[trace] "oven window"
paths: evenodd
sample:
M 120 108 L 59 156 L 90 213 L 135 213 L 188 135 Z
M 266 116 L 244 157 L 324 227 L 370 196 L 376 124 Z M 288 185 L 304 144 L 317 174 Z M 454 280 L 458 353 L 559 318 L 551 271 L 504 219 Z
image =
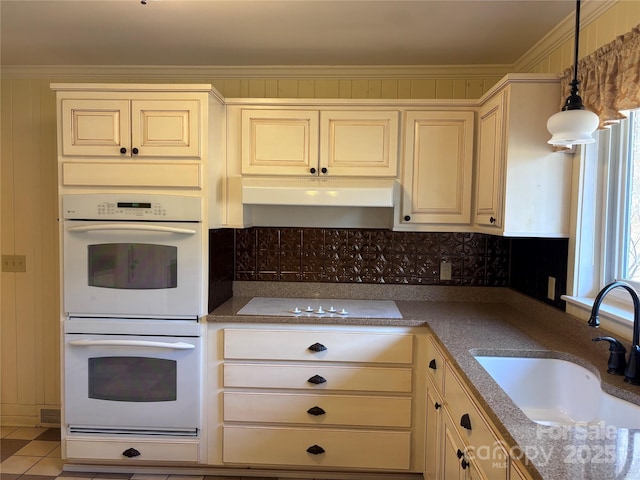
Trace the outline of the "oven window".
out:
M 90 286 L 120 289 L 156 289 L 177 288 L 177 247 L 153 244 L 133 243 L 109 243 L 88 245 L 88 282 Z
M 113 401 L 134 402 L 150 402 L 173 401 L 177 400 L 177 362 L 173 360 L 144 357 L 98 357 L 88 359 L 89 365 L 88 379 L 89 391 L 89 398 Z

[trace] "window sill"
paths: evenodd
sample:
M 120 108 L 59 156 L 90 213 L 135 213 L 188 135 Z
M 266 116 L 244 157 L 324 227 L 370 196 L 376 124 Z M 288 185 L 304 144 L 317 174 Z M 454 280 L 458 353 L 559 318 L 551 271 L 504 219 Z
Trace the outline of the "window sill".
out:
M 628 340 L 632 340 L 633 328 L 633 307 L 631 303 L 617 302 L 615 300 L 602 304 L 600 310 L 599 315 L 601 327 Z M 573 315 L 586 321 L 589 319 L 592 307 L 594 302 L 594 298 L 584 297 L 578 297 L 563 295 L 561 298 L 567 302 L 567 313 Z

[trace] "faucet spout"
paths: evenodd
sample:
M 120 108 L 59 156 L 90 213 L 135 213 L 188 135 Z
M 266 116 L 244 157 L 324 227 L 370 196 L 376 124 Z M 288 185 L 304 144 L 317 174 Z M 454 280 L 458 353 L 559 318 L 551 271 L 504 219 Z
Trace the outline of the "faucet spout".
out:
M 606 295 L 615 288 L 622 288 L 628 291 L 632 298 L 634 311 L 633 320 L 634 318 L 632 345 L 628 362 L 624 373 L 625 377 L 625 381 L 636 385 L 640 385 L 640 347 L 639 343 L 640 329 L 640 299 L 637 293 L 631 285 L 621 281 L 614 281 L 603 288 L 595 298 L 588 324 L 590 327 L 599 327 L 599 312 L 602 303 Z

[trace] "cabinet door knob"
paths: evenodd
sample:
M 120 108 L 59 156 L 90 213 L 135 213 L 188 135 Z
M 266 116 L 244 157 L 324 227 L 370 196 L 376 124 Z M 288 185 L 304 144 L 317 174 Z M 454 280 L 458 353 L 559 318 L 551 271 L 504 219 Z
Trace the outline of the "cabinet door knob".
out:
M 315 455 L 319 455 L 320 454 L 325 453 L 325 451 L 321 446 L 317 445 L 313 445 L 309 447 L 308 447 L 306 451 L 311 454 Z
M 310 173 L 313 174 L 317 173 L 316 172 L 316 169 L 313 167 L 310 168 Z
M 493 217 L 490 217 L 489 221 L 492 225 L 493 224 L 496 222 L 496 219 Z
M 319 384 L 325 383 L 327 380 L 323 377 L 319 375 L 315 375 L 307 380 L 309 381 L 307 382 L 318 385 Z
M 463 456 L 464 454 L 459 448 L 456 453 L 458 459 L 461 459 Z
M 120 153 L 122 154 L 126 154 L 127 153 L 127 149 L 125 147 L 121 147 L 120 149 Z
M 460 425 L 464 428 L 470 430 L 472 429 L 471 423 L 470 419 L 469 414 L 463 414 L 460 420 Z
M 321 169 L 321 173 L 326 174 L 327 174 L 328 170 L 326 167 L 322 167 Z
M 411 220 L 411 217 L 409 215 L 405 215 L 404 217 L 404 221 L 408 221 L 407 222 Z
M 137 450 L 133 448 L 130 448 L 121 453 L 123 454 L 122 455 L 128 458 L 131 458 L 136 457 L 141 455 L 141 453 Z
M 139 151 L 138 148 L 133 148 L 132 151 L 133 154 L 136 155 L 140 152 Z
M 319 416 L 326 414 L 326 411 L 320 407 L 319 406 L 316 406 L 309 408 L 307 411 L 310 415 Z
M 463 470 L 466 470 L 468 468 L 469 464 L 470 463 L 463 458 L 461 461 L 461 466 Z
M 436 361 L 437 360 L 433 359 L 429 362 L 428 367 L 431 369 L 436 370 L 437 368 Z
M 308 347 L 308 350 L 315 352 L 319 352 L 327 350 L 327 347 L 320 343 L 314 343 L 314 344 Z
M 436 410 L 440 409 L 442 405 L 440 403 L 436 402 L 435 401 L 434 407 Z

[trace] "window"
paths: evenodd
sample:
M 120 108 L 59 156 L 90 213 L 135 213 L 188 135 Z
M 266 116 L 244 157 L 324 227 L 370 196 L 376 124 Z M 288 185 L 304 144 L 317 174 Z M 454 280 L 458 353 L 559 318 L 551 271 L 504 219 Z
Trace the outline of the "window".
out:
M 596 143 L 582 147 L 580 155 L 576 155 L 574 166 L 577 170 L 577 187 L 574 197 L 576 201 L 575 218 L 575 238 L 571 240 L 569 264 L 567 311 L 583 318 L 587 318 L 595 296 L 604 285 L 615 280 L 625 280 L 640 292 L 640 110 L 625 112 L 628 118 L 604 130 L 596 132 Z M 631 338 L 632 316 L 632 304 L 629 294 L 622 289 L 616 289 L 607 296 L 606 306 L 602 310 L 603 326 L 626 337 Z
M 621 257 L 619 261 L 620 266 L 617 278 L 623 279 L 633 284 L 637 290 L 640 286 L 640 111 L 632 111 L 623 128 L 623 144 L 625 152 L 623 158 L 627 171 L 627 180 L 624 185 L 623 200 L 623 211 L 620 217 L 620 230 L 623 232 L 620 251 Z

